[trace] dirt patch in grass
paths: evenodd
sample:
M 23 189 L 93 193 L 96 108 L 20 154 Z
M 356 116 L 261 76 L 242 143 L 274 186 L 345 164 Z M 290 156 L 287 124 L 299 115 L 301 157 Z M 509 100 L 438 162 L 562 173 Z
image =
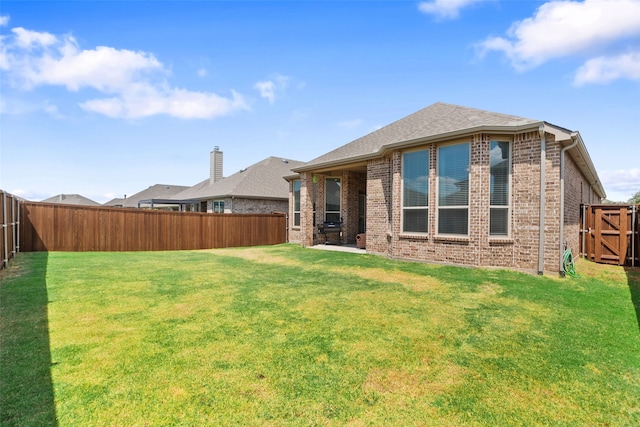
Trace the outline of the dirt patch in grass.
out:
M 461 384 L 466 374 L 465 369 L 459 366 L 450 363 L 444 366 L 433 366 L 427 365 L 410 371 L 402 369 L 390 369 L 386 370 L 376 369 L 372 370 L 368 375 L 366 380 L 362 386 L 365 393 L 372 392 L 384 395 L 401 395 L 413 398 L 427 396 L 434 397 L 447 391 Z
M 352 268 L 348 270 L 331 268 L 332 271 L 351 274 L 366 280 L 372 280 L 383 283 L 396 284 L 400 284 L 409 290 L 417 292 L 433 291 L 441 288 L 442 284 L 438 279 L 429 276 L 419 275 L 409 273 L 400 271 L 393 271 L 377 268 Z
M 250 247 L 248 248 L 239 248 L 217 249 L 211 250 L 210 252 L 217 255 L 237 257 L 253 262 L 265 264 L 275 264 L 285 266 L 296 266 L 302 264 L 291 257 L 279 256 L 275 255 L 270 251 L 260 247 L 254 248 Z

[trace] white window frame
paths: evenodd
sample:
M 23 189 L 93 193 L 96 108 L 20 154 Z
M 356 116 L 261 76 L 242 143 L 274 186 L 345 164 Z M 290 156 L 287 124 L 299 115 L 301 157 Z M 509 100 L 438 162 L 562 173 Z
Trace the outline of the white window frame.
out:
M 508 178 L 507 189 L 508 193 L 507 200 L 507 205 L 491 205 L 491 188 L 489 188 L 489 228 L 488 232 L 490 238 L 498 239 L 501 238 L 510 238 L 511 236 L 512 195 L 512 160 L 513 142 L 503 138 L 492 138 L 489 146 L 491 152 L 491 145 L 495 142 L 507 143 L 509 148 L 508 159 L 507 158 L 508 166 Z M 507 234 L 491 234 L 491 208 L 498 208 L 502 209 L 506 208 L 507 212 L 506 218 L 507 224 Z M 491 186 L 491 159 L 489 162 L 489 186 Z
M 301 179 L 297 179 L 292 181 L 293 191 L 293 227 L 300 227 L 301 223 L 301 214 L 300 210 L 301 200 Z M 297 211 L 296 208 L 296 183 L 298 187 L 297 196 Z
M 224 206 L 224 199 L 219 199 L 221 200 L 213 200 L 212 203 L 212 209 L 213 213 L 225 213 Z M 222 208 L 220 211 L 220 207 Z
M 402 152 L 401 177 L 401 233 L 405 234 L 428 235 L 429 233 L 429 214 L 430 208 L 429 203 L 430 197 L 431 159 L 431 148 L 422 148 L 414 150 Z M 405 206 L 405 155 L 426 150 L 427 154 L 428 169 L 427 182 L 427 201 L 426 205 L 420 206 Z M 427 227 L 426 231 L 405 231 L 405 223 L 404 225 L 405 212 L 412 210 L 426 210 L 426 215 Z
M 435 233 L 437 236 L 469 238 L 470 230 L 470 202 L 471 196 L 470 192 L 471 166 L 471 150 L 472 146 L 471 142 L 467 140 L 463 140 L 440 145 L 436 149 L 436 201 L 435 205 L 436 213 L 436 228 Z M 442 206 L 440 203 L 440 190 L 442 186 L 441 182 L 440 169 L 441 149 L 451 146 L 466 144 L 468 147 L 469 155 L 467 161 L 467 176 L 469 184 L 467 191 L 467 204 L 465 205 Z M 467 215 L 466 234 L 450 233 L 446 233 L 440 232 L 440 219 L 442 210 L 452 210 L 455 209 L 467 209 Z

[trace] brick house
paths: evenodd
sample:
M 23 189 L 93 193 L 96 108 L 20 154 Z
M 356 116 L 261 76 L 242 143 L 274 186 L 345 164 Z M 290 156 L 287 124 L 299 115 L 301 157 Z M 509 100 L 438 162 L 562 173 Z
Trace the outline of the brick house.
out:
M 304 164 L 303 162 L 271 156 L 245 168 L 227 177 L 223 177 L 222 171 L 223 165 L 223 153 L 216 147 L 210 154 L 210 176 L 206 179 L 195 185 L 175 194 L 167 199 L 146 201 L 178 205 L 181 210 L 215 213 L 260 213 L 287 212 L 289 200 L 287 183 L 282 177 L 292 174 L 291 169 Z
M 475 266 L 504 267 L 533 272 L 562 272 L 562 257 L 565 242 L 576 254 L 579 246 L 580 203 L 599 203 L 606 195 L 580 134 L 546 122 L 443 103 L 436 103 L 293 169 L 296 175 L 289 176 L 290 241 L 310 246 L 316 243 L 318 226 L 327 220 L 341 221 L 345 243 L 353 243 L 357 234 L 366 233 L 366 252 L 401 259 Z

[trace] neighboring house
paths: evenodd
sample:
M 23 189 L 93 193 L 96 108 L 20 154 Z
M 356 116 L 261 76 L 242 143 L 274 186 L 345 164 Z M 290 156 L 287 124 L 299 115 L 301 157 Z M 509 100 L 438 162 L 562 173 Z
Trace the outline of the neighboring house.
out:
M 545 271 L 561 272 L 565 241 L 575 254 L 579 247 L 580 203 L 599 203 L 606 195 L 580 134 L 546 122 L 443 103 L 436 103 L 294 169 L 298 176 L 290 177 L 290 240 L 308 247 L 316 242 L 317 227 L 324 221 L 341 221 L 345 241 L 353 243 L 358 233 L 366 232 L 366 252 L 402 259 L 476 266 L 506 267 L 541 273 Z
M 103 204 L 103 206 L 110 207 L 123 207 L 126 197 L 124 198 L 115 198 L 108 201 Z
M 269 157 L 242 170 L 228 177 L 222 178 L 222 153 L 217 147 L 211 154 L 211 165 L 209 178 L 175 195 L 170 199 L 189 210 L 214 213 L 258 213 L 287 212 L 289 199 L 288 190 L 288 185 L 284 177 L 292 174 L 292 169 L 301 166 L 303 162 L 275 157 Z
M 163 201 L 190 187 L 184 186 L 160 184 L 156 184 L 129 197 L 121 199 L 122 203 L 117 205 L 117 199 L 108 202 L 104 205 L 131 208 L 169 209 L 174 210 L 178 209 L 174 205 L 163 203 Z
M 71 205 L 94 206 L 100 206 L 100 203 L 94 201 L 81 195 L 77 194 L 60 194 L 41 201 L 43 202 L 52 203 L 66 204 Z

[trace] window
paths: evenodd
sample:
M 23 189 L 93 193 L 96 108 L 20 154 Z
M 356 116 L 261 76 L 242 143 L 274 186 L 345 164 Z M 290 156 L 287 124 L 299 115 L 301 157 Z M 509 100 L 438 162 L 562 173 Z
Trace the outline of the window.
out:
M 468 235 L 469 207 L 469 182 L 470 148 L 469 143 L 464 143 L 438 147 L 438 234 Z
M 293 196 L 294 200 L 293 203 L 294 207 L 293 208 L 294 226 L 300 226 L 300 196 L 301 180 L 293 180 Z
M 509 236 L 509 229 L 510 183 L 510 147 L 509 142 L 499 141 L 491 141 L 490 160 L 490 236 Z
M 425 150 L 408 152 L 403 154 L 402 163 L 402 232 L 409 232 L 428 233 L 428 209 L 429 187 L 429 169 L 430 165 L 429 156 L 430 150 Z
M 224 213 L 224 200 L 214 200 L 213 203 L 213 212 L 216 213 Z
M 341 222 L 341 182 L 340 178 L 326 178 L 325 183 L 325 221 L 330 222 Z

